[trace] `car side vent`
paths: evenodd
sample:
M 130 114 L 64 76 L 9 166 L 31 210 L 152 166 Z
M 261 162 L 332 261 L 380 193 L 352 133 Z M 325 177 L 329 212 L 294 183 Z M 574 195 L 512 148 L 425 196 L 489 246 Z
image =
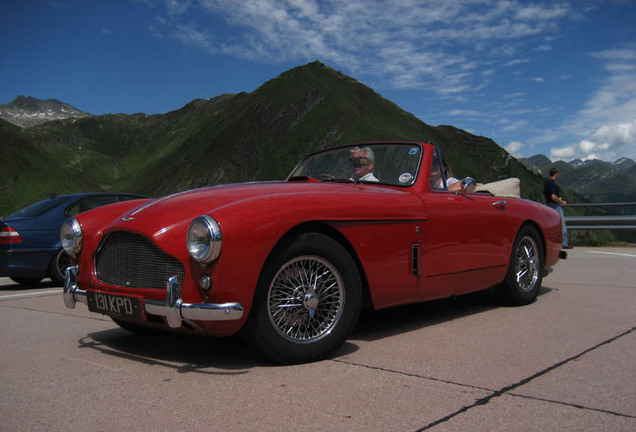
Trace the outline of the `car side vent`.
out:
M 411 256 L 412 262 L 411 261 L 412 274 L 417 275 L 420 273 L 420 256 L 421 244 L 419 243 L 413 243 L 412 246 L 412 252 Z

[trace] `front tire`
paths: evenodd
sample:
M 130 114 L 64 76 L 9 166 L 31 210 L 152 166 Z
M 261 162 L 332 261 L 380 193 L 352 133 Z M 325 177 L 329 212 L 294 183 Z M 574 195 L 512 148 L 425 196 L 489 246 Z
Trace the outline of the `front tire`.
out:
M 360 275 L 353 259 L 343 246 L 328 236 L 317 233 L 304 233 L 288 242 L 275 252 L 266 264 L 258 284 L 250 317 L 246 325 L 245 334 L 250 342 L 267 357 L 277 362 L 290 364 L 317 360 L 325 357 L 344 342 L 356 324 L 361 306 L 362 291 Z
M 536 229 L 530 226 L 524 226 L 517 235 L 513 247 L 508 270 L 505 280 L 496 290 L 497 294 L 501 301 L 508 305 L 519 306 L 531 303 L 535 300 L 540 290 L 542 282 L 543 256 L 543 251 L 541 239 Z

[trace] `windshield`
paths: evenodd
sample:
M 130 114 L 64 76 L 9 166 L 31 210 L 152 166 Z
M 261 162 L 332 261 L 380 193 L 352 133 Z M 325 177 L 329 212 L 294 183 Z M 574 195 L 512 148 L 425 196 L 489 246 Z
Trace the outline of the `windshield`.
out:
M 9 218 L 28 217 L 33 217 L 38 216 L 48 211 L 66 200 L 66 198 L 62 197 L 54 197 L 36 203 L 24 208 L 13 214 L 7 217 Z
M 417 176 L 422 154 L 422 149 L 418 144 L 404 143 L 380 143 L 376 144 L 364 144 L 348 146 L 313 154 L 304 159 L 294 170 L 289 177 L 308 176 L 324 181 L 333 181 L 371 183 L 387 184 L 397 186 L 409 186 L 413 184 Z

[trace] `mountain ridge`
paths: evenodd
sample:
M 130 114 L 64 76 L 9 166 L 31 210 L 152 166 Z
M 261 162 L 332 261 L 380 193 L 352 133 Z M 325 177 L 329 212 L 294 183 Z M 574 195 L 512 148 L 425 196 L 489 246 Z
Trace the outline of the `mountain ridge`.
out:
M 519 159 L 527 168 L 547 177 L 550 168 L 556 166 L 560 171 L 559 184 L 567 188 L 573 189 L 592 202 L 636 202 L 636 163 L 631 159 L 624 157 L 620 158 L 613 162 L 608 162 L 597 159 L 583 161 L 575 159 L 569 162 L 559 161 L 553 162 L 544 155 L 535 155 L 531 157 Z
M 160 196 L 181 190 L 223 183 L 284 178 L 306 153 L 343 143 L 386 139 L 431 141 L 443 148 L 456 177 L 472 176 L 482 183 L 509 177 L 520 177 L 523 197 L 540 201 L 543 178 L 527 168 L 489 138 L 477 136 L 449 125 L 430 126 L 358 81 L 319 62 L 314 62 L 288 70 L 267 81 L 252 92 L 221 95 L 208 99 L 196 99 L 173 111 L 163 114 L 111 114 L 49 121 L 26 128 L 9 127 L 8 123 L 0 125 L 7 133 L 0 134 L 0 144 L 4 147 L 23 148 L 23 164 L 12 164 L 6 152 L 0 152 L 0 161 L 8 170 L 0 179 L 0 215 L 55 193 L 103 190 L 142 193 L 151 196 Z M 29 154 L 47 156 L 46 170 L 32 159 Z

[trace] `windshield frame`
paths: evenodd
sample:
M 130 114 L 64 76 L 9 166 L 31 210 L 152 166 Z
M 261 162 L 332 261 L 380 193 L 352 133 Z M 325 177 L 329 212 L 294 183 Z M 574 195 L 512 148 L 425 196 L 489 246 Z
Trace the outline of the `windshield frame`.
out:
M 313 178 L 325 182 L 332 182 L 379 185 L 406 188 L 410 187 L 416 184 L 418 177 L 423 174 L 423 161 L 425 157 L 425 149 L 423 143 L 415 141 L 373 141 L 369 142 L 364 142 L 352 143 L 331 148 L 319 151 L 306 155 L 294 168 L 288 176 L 286 181 L 304 178 Z M 395 151 L 400 147 L 404 148 L 404 155 L 417 157 L 417 161 L 412 161 L 412 166 L 407 167 L 403 170 L 399 170 L 399 164 L 395 163 L 392 170 L 401 173 L 394 182 L 386 181 L 386 177 L 379 175 L 377 180 L 370 180 L 354 179 L 351 174 L 344 176 L 333 177 L 328 175 L 323 176 L 310 173 L 306 173 L 311 162 L 318 160 L 322 156 L 330 154 L 336 155 L 341 152 L 340 164 L 345 159 L 341 156 L 348 153 L 363 151 L 367 147 L 372 149 L 376 154 L 374 162 L 374 167 L 376 161 L 383 162 L 382 157 L 383 149 L 388 152 L 387 148 L 391 148 Z M 413 168 L 409 173 L 408 168 Z M 397 178 L 394 174 L 391 178 Z

